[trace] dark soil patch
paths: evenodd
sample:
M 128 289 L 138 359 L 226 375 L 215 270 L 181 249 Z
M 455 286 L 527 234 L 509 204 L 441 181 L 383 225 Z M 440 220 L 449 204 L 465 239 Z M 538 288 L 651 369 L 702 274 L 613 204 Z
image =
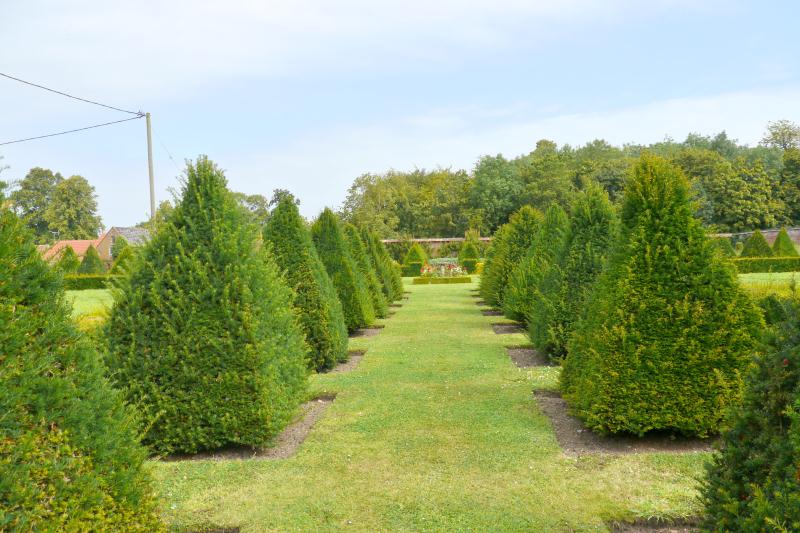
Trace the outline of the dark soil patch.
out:
M 506 349 L 508 354 L 517 367 L 522 368 L 526 368 L 544 366 L 555 366 L 555 364 L 547 357 L 536 350 L 527 346 L 508 346 Z
M 691 533 L 696 531 L 699 524 L 699 519 L 691 518 L 665 521 L 649 520 L 641 519 L 630 523 L 616 522 L 612 522 L 607 524 L 610 530 L 616 533 Z
M 485 301 L 481 300 L 479 300 L 475 303 L 479 306 L 486 306 L 488 305 Z
M 342 373 L 349 372 L 355 369 L 363 358 L 367 350 L 350 350 L 348 353 L 348 360 L 337 365 L 332 369 L 329 370 L 325 373 Z
M 694 452 L 711 451 L 713 441 L 709 439 L 690 438 L 666 433 L 653 433 L 640 437 L 633 435 L 606 436 L 597 434 L 584 427 L 580 420 L 568 414 L 567 402 L 555 391 L 535 391 L 534 395 L 541 411 L 550 419 L 558 442 L 564 453 L 569 456 L 577 456 L 587 454 L 623 454 L 661 452 Z M 623 531 L 639 531 L 637 530 L 619 530 Z
M 481 311 L 482 315 L 485 316 L 503 316 L 503 315 L 502 311 L 494 309 L 486 309 Z
M 382 325 L 375 325 L 367 328 L 363 328 L 351 333 L 349 336 L 351 338 L 366 337 L 370 337 L 378 335 L 382 330 L 386 326 Z
M 331 395 L 322 395 L 301 405 L 298 417 L 279 434 L 275 438 L 273 447 L 267 448 L 255 448 L 244 446 L 235 446 L 211 452 L 203 452 L 195 454 L 174 454 L 161 459 L 166 461 L 205 460 L 256 459 L 283 459 L 293 456 L 317 421 L 333 402 L 336 394 Z M 215 529 L 209 531 L 238 531 L 237 527 L 232 529 Z
M 232 528 L 219 528 L 200 530 L 196 530 L 185 533 L 240 533 L 240 527 L 234 527 Z
M 525 331 L 524 327 L 522 325 L 515 323 L 496 323 L 491 325 L 493 329 L 496 334 L 504 334 L 521 333 Z
M 394 308 L 398 308 L 402 307 L 402 304 L 396 303 L 392 303 L 388 306 Z
M 411 291 L 404 291 L 403 294 L 407 295 L 411 294 Z

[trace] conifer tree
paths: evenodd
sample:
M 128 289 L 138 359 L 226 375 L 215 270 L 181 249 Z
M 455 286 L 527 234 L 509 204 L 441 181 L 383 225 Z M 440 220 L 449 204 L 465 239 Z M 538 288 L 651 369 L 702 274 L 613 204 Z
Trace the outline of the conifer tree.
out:
M 71 308 L 65 301 L 58 277 L 40 257 L 33 243 L 32 236 L 17 217 L 7 209 L 0 208 L 0 373 L 0 529 L 7 531 L 160 531 L 164 529 L 159 521 L 149 479 L 143 469 L 146 452 L 139 442 L 132 411 L 125 406 L 119 393 L 113 390 L 104 376 L 105 369 L 97 352 L 77 331 L 70 318 Z
M 377 272 L 383 288 L 385 296 L 388 302 L 392 302 L 401 298 L 403 290 L 402 285 L 402 279 L 399 270 L 395 267 L 395 263 L 391 258 L 386 248 L 375 233 L 363 228 L 362 231 L 362 238 L 367 247 L 371 261 Z
M 458 255 L 459 262 L 470 275 L 475 272 L 476 265 L 480 255 L 476 235 L 472 232 L 468 231 L 465 236 L 465 239 Z
M 793 242 L 789 236 L 785 226 L 779 232 L 773 244 L 772 249 L 773 255 L 776 257 L 794 257 L 798 256 L 798 253 Z
M 375 312 L 367 286 L 356 264 L 338 218 L 330 209 L 326 208 L 312 226 L 312 237 L 318 253 L 335 287 L 342 306 L 348 330 L 353 331 L 371 325 L 375 319 Z
M 740 257 L 771 257 L 773 253 L 768 243 L 763 235 L 759 230 L 755 230 L 753 234 L 745 241 Z
M 736 256 L 736 252 L 729 238 L 723 237 L 717 237 L 711 239 L 712 244 L 714 245 L 722 256 L 728 258 L 732 258 Z
M 627 180 L 622 207 L 622 224 L 608 261 L 570 342 L 561 377 L 564 396 L 573 410 L 591 429 L 609 433 L 628 432 L 641 435 L 651 430 L 669 430 L 703 437 L 716 432 L 730 407 L 740 399 L 741 372 L 750 362 L 763 322 L 757 309 L 741 289 L 732 265 L 717 256 L 699 220 L 693 217 L 689 184 L 681 172 L 662 158 L 644 154 Z
M 115 261 L 124 249 L 130 247 L 130 245 L 127 240 L 122 236 L 120 235 L 114 238 L 111 248 L 110 247 L 111 256 Z
M 188 165 L 180 204 L 141 251 L 130 274 L 120 282 L 119 294 L 108 323 L 109 363 L 116 382 L 145 416 L 145 441 L 157 453 L 192 453 L 234 445 L 261 447 L 290 420 L 305 392 L 307 347 L 293 309 L 292 292 L 284 282 L 267 247 L 258 245 L 259 230 L 229 192 L 224 173 L 205 156 Z
M 756 363 L 747 376 L 743 402 L 734 411 L 731 426 L 723 435 L 720 449 L 709 466 L 702 492 L 705 505 L 704 529 L 710 531 L 800 531 L 800 389 L 800 319 L 797 301 L 793 301 L 783 310 L 788 319 L 769 337 L 767 355 L 756 357 Z
M 552 358 L 564 358 L 567 354 L 567 342 L 594 286 L 595 280 L 602 270 L 616 227 L 616 213 L 605 191 L 599 187 L 589 187 L 585 192 L 577 196 L 570 210 L 570 230 L 558 276 L 559 284 L 554 297 L 551 317 L 546 327 L 546 334 L 535 344 Z
M 420 263 L 424 266 L 428 261 L 428 257 L 425 251 L 419 243 L 413 242 L 410 247 L 404 258 L 403 263 L 405 265 L 410 265 L 413 263 Z
M 91 274 L 96 275 L 105 273 L 105 268 L 101 259 L 96 249 L 90 245 L 87 250 L 82 261 L 77 271 L 78 274 Z
M 547 327 L 552 314 L 552 301 L 560 281 L 559 265 L 569 231 L 569 221 L 567 215 L 559 205 L 554 203 L 549 207 L 541 224 L 535 231 L 531 244 L 526 251 L 524 256 L 512 271 L 503 296 L 503 310 L 506 317 L 531 325 L 531 336 L 536 346 L 543 334 L 546 338 Z
M 276 261 L 288 284 L 294 291 L 294 304 L 299 312 L 300 322 L 311 350 L 309 361 L 310 368 L 320 371 L 332 368 L 338 361 L 346 360 L 348 338 L 342 307 L 332 282 L 314 247 L 309 230 L 301 217 L 294 198 L 290 195 L 282 198 L 269 216 L 263 229 L 264 241 L 270 245 Z
M 348 223 L 344 225 L 345 237 L 346 237 L 355 262 L 361 277 L 366 284 L 376 317 L 381 318 L 386 318 L 388 311 L 388 304 L 376 272 L 369 258 L 364 244 L 361 239 L 358 229 L 353 225 Z
M 81 261 L 71 246 L 65 246 L 60 255 L 59 258 L 55 264 L 55 268 L 65 274 L 71 274 L 76 273 L 81 265 Z
M 486 258 L 480 284 L 481 295 L 486 303 L 499 308 L 503 308 L 503 299 L 507 285 L 512 273 L 527 253 L 536 235 L 543 218 L 542 214 L 537 210 L 529 206 L 524 206 L 511 216 L 508 223 L 503 226 L 496 234 Z
M 130 266 L 135 256 L 134 250 L 132 246 L 124 246 L 114 257 L 114 261 L 109 271 L 109 274 L 114 275 L 121 275 L 125 273 Z

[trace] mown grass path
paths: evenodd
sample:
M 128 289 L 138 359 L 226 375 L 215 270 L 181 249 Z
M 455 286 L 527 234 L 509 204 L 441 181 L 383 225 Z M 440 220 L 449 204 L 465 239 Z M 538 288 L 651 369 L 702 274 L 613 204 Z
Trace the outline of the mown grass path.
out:
M 239 526 L 244 531 L 606 531 L 604 520 L 658 516 L 681 517 L 696 514 L 695 483 L 707 454 L 563 457 L 548 421 L 537 409 L 531 390 L 556 387 L 557 368 L 519 370 L 511 363 L 503 346 L 526 342 L 522 334 L 495 335 L 489 325 L 499 318 L 482 316 L 471 291 L 477 284 L 452 285 L 406 286 L 412 292 L 378 336 L 351 340 L 351 348 L 367 348 L 367 355 L 353 373 L 312 376 L 310 393 L 335 392 L 339 395 L 293 458 L 282 460 L 248 460 L 154 463 L 153 470 L 162 499 L 164 517 L 176 530 Z

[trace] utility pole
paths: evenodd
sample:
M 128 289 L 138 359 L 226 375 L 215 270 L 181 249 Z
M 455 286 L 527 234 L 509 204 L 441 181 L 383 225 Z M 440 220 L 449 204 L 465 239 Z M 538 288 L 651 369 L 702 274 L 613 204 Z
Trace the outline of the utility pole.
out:
M 153 157 L 151 127 L 151 116 L 148 111 L 145 115 L 146 119 L 147 141 L 148 162 L 149 180 L 150 201 L 151 221 L 155 219 L 156 206 L 155 202 L 154 183 Z

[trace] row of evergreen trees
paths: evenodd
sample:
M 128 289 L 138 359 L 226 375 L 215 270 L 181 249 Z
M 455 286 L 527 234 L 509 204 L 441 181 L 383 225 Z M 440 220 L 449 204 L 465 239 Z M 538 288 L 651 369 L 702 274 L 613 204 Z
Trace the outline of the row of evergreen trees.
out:
M 741 250 L 740 257 L 794 257 L 798 256 L 797 250 L 786 229 L 782 227 L 771 247 L 763 234 L 757 229 L 744 243 Z
M 101 275 L 107 273 L 113 275 L 121 275 L 135 252 L 124 237 L 117 237 L 111 249 L 111 253 L 114 260 L 108 272 L 95 246 L 88 246 L 83 258 L 79 258 L 72 247 L 68 245 L 63 248 L 52 265 L 63 274 L 74 274 Z
M 189 453 L 235 445 L 261 448 L 287 423 L 304 397 L 309 369 L 324 371 L 347 358 L 347 333 L 385 315 L 389 303 L 403 294 L 399 273 L 379 239 L 371 232 L 344 225 L 327 209 L 310 229 L 300 216 L 293 197 L 283 197 L 262 229 L 245 213 L 227 188 L 223 172 L 206 157 L 188 165 L 181 201 L 150 241 L 134 254 L 115 291 L 115 304 L 103 333 L 104 361 L 71 324 L 56 269 L 48 268 L 32 244 L 32 236 L 8 209 L 0 213 L 0 318 L 5 326 L 0 333 L 0 347 L 5 358 L 0 375 L 0 452 L 0 529 L 161 531 L 143 463 L 147 454 L 139 439 L 156 454 Z M 125 404 L 136 405 L 136 415 Z
M 800 465 L 797 461 L 800 396 L 796 366 L 798 317 L 771 338 L 767 355 L 758 355 L 766 326 L 756 306 L 740 288 L 735 271 L 693 215 L 689 183 L 679 169 L 659 157 L 643 155 L 627 178 L 619 212 L 613 209 L 604 192 L 590 187 L 575 199 L 568 214 L 555 205 L 543 214 L 531 208 L 522 208 L 498 232 L 488 253 L 481 283 L 481 297 L 510 317 L 527 323 L 532 344 L 563 364 L 560 386 L 572 412 L 582 418 L 587 426 L 602 433 L 630 433 L 641 435 L 658 429 L 703 437 L 723 431 L 723 448 L 709 469 L 703 492 L 707 510 L 706 528 L 713 530 L 760 530 L 770 523 L 791 531 L 800 528 Z

